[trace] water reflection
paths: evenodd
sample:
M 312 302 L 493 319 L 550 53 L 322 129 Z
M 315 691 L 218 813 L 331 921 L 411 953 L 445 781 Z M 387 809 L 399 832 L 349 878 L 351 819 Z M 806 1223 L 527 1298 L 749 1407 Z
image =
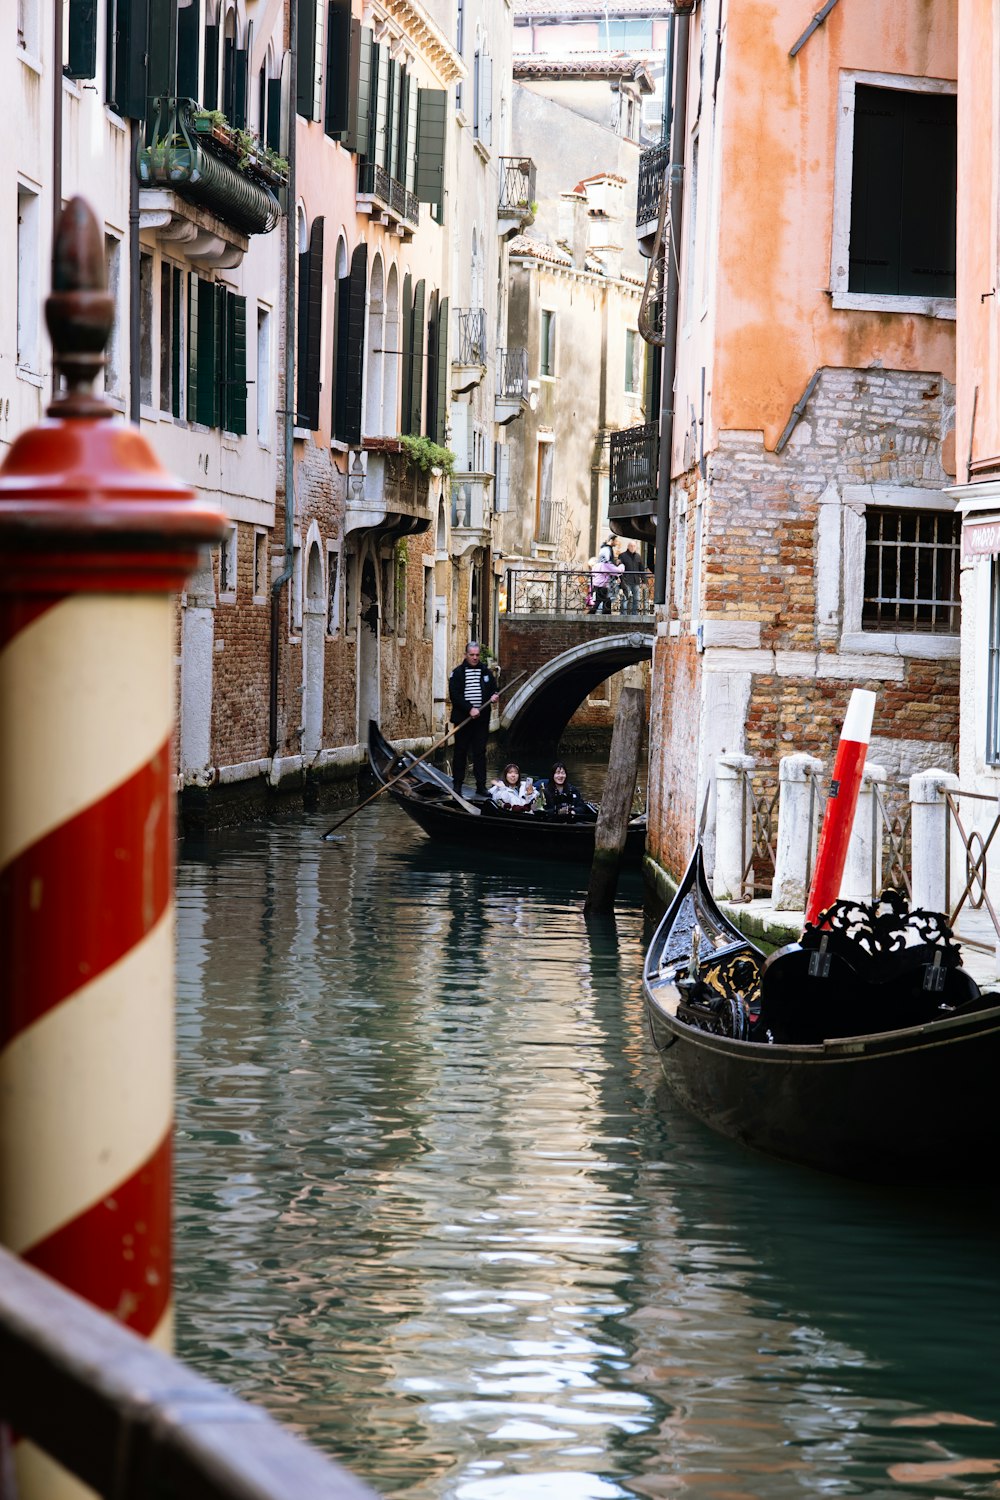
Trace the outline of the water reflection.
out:
M 474 852 L 456 869 L 392 808 L 377 802 L 351 822 L 346 842 L 324 846 L 314 825 L 247 830 L 182 861 L 179 878 L 180 1068 L 177 1261 L 180 1351 L 206 1372 L 261 1400 L 388 1495 L 424 1500 L 594 1500 L 607 1496 L 956 1495 L 997 1495 L 998 1431 L 1000 1403 L 992 1373 L 1000 1327 L 996 1223 L 980 1204 L 949 1204 L 946 1184 L 922 1199 L 877 1194 L 762 1160 L 711 1136 L 664 1097 L 641 1021 L 643 924 L 639 883 L 622 885 L 616 921 L 584 922 L 585 871 L 504 863 Z

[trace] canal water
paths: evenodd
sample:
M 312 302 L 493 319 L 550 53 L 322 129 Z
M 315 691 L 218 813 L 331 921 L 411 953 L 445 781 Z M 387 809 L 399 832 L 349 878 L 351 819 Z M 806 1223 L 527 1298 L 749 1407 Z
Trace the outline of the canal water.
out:
M 716 1138 L 678 1110 L 662 1088 L 642 1019 L 643 890 L 636 876 L 623 885 L 615 921 L 588 925 L 581 914 L 587 871 L 437 849 L 381 798 L 346 825 L 342 844 L 320 839 L 334 815 L 245 829 L 183 853 L 178 872 L 179 1060 L 176 1265 L 179 1354 L 207 1375 L 258 1401 L 389 1497 L 434 1500 L 609 1500 L 614 1497 L 970 1496 L 1000 1496 L 1000 1224 L 987 1196 L 960 1197 L 944 1179 L 913 1195 L 860 1187 L 772 1162 Z

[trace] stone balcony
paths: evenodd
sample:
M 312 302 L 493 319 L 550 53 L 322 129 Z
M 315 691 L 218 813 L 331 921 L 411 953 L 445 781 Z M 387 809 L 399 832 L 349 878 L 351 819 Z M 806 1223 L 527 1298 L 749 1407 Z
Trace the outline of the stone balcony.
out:
M 398 438 L 375 438 L 363 439 L 362 447 L 350 450 L 345 511 L 345 533 L 363 530 L 379 531 L 383 536 L 399 536 L 424 532 L 430 527 L 441 483 L 440 476 L 424 474 L 408 461 Z
M 489 547 L 492 541 L 490 491 L 493 475 L 461 472 L 452 474 L 450 487 L 451 499 L 450 551 L 453 556 L 460 557 L 475 549 Z

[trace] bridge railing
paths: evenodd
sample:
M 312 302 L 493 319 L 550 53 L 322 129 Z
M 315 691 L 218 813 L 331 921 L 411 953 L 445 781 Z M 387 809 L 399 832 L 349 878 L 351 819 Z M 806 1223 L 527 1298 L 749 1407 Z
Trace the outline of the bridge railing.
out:
M 499 602 L 500 612 L 511 616 L 568 615 L 584 617 L 594 615 L 591 572 L 589 568 L 560 570 L 508 568 Z M 631 575 L 629 588 L 618 578 L 613 579 L 609 589 L 609 612 L 615 615 L 651 620 L 654 616 L 652 577 Z M 606 611 L 593 617 L 597 619 L 606 618 Z

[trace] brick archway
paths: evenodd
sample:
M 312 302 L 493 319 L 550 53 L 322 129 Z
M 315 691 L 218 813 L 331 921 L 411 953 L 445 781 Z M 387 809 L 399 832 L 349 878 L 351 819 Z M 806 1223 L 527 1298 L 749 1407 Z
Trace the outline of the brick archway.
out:
M 508 678 L 528 666 L 531 676 L 521 682 L 501 708 L 501 730 L 510 745 L 539 746 L 556 743 L 576 709 L 600 683 L 626 667 L 651 658 L 655 636 L 653 629 L 622 631 L 620 621 L 615 620 L 616 629 L 596 634 L 590 629 L 584 638 L 562 648 L 545 657 L 546 633 L 536 626 L 532 649 L 539 661 L 532 671 L 527 641 L 521 640 L 522 650 L 509 652 L 512 659 L 504 660 L 505 674 Z M 514 644 L 508 635 L 508 648 Z

